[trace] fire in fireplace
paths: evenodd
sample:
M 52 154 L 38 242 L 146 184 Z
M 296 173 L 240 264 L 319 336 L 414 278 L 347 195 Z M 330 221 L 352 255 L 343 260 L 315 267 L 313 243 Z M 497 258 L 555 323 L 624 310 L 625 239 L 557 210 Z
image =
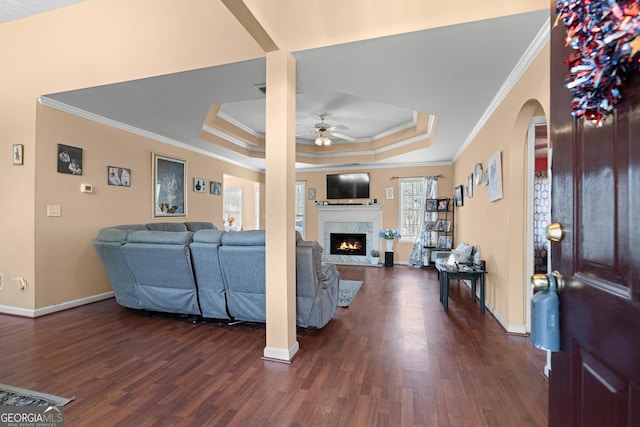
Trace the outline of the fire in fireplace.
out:
M 330 254 L 337 255 L 348 255 L 359 256 L 366 255 L 366 234 L 352 233 L 330 233 Z

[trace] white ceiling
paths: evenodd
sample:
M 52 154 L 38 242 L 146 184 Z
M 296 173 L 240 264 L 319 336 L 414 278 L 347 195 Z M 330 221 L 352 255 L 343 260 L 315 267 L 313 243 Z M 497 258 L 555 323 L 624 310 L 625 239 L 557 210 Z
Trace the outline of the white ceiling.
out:
M 78 3 L 80 3 L 87 0 L 2 0 L 0 3 L 0 23 L 18 19 L 59 8 Z
M 412 122 L 416 111 L 437 115 L 438 121 L 432 146 L 364 166 L 423 165 L 452 162 L 469 141 L 500 98 L 544 45 L 548 36 L 549 10 L 533 12 L 346 44 L 295 52 L 298 90 L 296 115 L 297 133 L 303 133 L 320 121 L 319 114 L 328 113 L 327 124 L 344 126 L 339 132 L 367 141 Z M 181 145 L 258 170 L 264 170 L 264 160 L 246 157 L 198 138 L 209 109 L 213 104 L 222 104 L 221 115 L 257 136 L 264 136 L 264 95 L 254 87 L 265 82 L 265 62 L 265 58 L 115 84 L 42 96 L 42 103 L 164 141 Z M 298 170 L 318 168 L 300 163 Z

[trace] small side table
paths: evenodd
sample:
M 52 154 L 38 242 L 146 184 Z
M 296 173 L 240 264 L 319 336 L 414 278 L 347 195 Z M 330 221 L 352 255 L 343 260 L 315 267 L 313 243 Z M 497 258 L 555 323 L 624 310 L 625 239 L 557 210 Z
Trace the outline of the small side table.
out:
M 385 252 L 385 257 L 384 266 L 387 267 L 393 267 L 394 263 L 394 252 Z
M 471 281 L 471 286 L 472 300 L 475 305 L 477 299 L 476 294 L 476 289 L 478 278 L 480 283 L 480 311 L 483 315 L 485 312 L 485 278 L 486 270 L 481 269 L 459 270 L 454 270 L 447 267 L 443 262 L 435 264 L 439 274 L 440 288 L 440 302 L 442 303 L 444 311 L 448 310 L 449 279 L 466 279 Z

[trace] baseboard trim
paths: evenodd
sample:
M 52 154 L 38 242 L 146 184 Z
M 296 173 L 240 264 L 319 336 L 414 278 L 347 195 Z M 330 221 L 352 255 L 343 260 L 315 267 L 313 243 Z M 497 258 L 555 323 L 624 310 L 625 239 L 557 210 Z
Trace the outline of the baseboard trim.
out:
M 262 359 L 276 362 L 283 363 L 291 363 L 293 358 L 299 350 L 299 345 L 298 341 L 294 341 L 296 342 L 288 349 L 283 349 L 270 347 L 266 347 L 265 346 Z
M 485 301 L 485 309 L 490 312 L 503 328 L 507 334 L 514 335 L 520 335 L 527 336 L 529 335 L 526 329 L 526 325 L 517 325 L 509 324 L 491 304 Z M 470 280 L 463 279 L 462 281 L 470 290 L 471 286 Z
M 114 297 L 114 292 L 110 291 L 105 293 L 91 296 L 54 305 L 41 308 L 35 310 L 9 306 L 0 305 L 0 314 L 6 314 L 24 317 L 34 318 L 57 312 L 62 311 L 84 305 Z

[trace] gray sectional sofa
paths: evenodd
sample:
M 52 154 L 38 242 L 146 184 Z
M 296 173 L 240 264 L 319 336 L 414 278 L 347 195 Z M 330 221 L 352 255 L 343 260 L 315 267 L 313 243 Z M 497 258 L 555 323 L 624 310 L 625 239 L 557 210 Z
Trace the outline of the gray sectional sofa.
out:
M 122 225 L 101 229 L 94 241 L 94 247 L 104 267 L 118 303 L 128 308 L 199 316 L 208 318 L 266 322 L 265 287 L 265 232 L 261 230 L 225 232 L 206 222 L 186 222 Z M 339 275 L 335 265 L 321 262 L 321 249 L 318 242 L 302 240 L 299 233 L 296 244 L 296 310 L 298 326 L 322 328 L 335 314 L 338 297 Z

